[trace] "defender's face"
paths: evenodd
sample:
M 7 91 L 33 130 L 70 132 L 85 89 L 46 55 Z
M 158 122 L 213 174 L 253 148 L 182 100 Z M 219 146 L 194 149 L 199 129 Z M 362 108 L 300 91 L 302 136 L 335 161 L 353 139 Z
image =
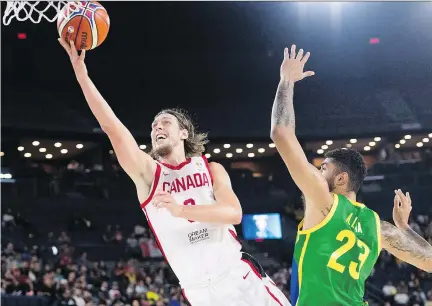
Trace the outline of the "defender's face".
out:
M 321 165 L 320 170 L 322 175 L 323 175 L 327 182 L 329 186 L 329 190 L 330 192 L 334 191 L 335 187 L 336 169 L 334 163 L 332 163 L 330 159 L 326 158 Z
M 152 124 L 151 138 L 152 142 L 152 146 L 155 152 L 160 156 L 164 156 L 171 153 L 173 147 L 179 144 L 183 140 L 187 138 L 187 134 L 186 130 L 181 130 L 178 121 L 176 117 L 170 114 L 161 114 L 156 117 Z

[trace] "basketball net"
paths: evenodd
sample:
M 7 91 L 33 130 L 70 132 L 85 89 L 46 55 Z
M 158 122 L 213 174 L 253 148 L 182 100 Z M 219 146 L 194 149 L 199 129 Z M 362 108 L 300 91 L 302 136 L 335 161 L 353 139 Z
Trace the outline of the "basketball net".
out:
M 29 20 L 34 23 L 40 23 L 44 19 L 50 22 L 55 22 L 60 15 L 68 16 L 70 13 L 79 11 L 83 6 L 84 1 L 67 1 L 7 1 L 7 5 L 2 20 L 4 25 L 9 25 L 12 20 L 22 21 Z M 62 10 L 66 5 L 67 9 Z

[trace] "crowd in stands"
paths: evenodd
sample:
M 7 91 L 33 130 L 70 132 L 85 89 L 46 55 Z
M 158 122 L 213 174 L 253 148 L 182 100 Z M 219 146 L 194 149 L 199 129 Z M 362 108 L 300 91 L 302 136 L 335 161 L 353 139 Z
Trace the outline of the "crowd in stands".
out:
M 49 305 L 87 306 L 91 305 L 176 306 L 187 306 L 187 302 L 182 295 L 175 276 L 162 258 L 162 254 L 147 227 L 136 225 L 132 233 L 123 239 L 124 234 L 120 228 L 107 228 L 102 238 L 108 244 L 114 244 L 127 249 L 128 260 L 118 262 L 94 260 L 89 259 L 86 253 L 75 255 L 73 242 L 66 231 L 61 231 L 57 236 L 50 232 L 47 240 L 54 240 L 56 246 L 46 250 L 39 246 L 22 246 L 18 248 L 11 242 L 7 242 L 2 250 L 1 265 L 2 277 L 1 281 L 2 295 L 42 296 L 48 300 Z M 367 295 L 371 305 L 400 306 L 398 305 L 421 306 L 432 305 L 432 276 L 394 258 L 383 250 L 367 284 L 382 291 Z M 288 296 L 291 270 L 288 265 L 283 265 L 277 269 L 269 269 L 268 273 L 283 292 Z M 427 216 L 419 215 L 409 223 L 414 230 L 432 242 L 432 220 Z M 2 217 L 2 226 L 4 230 L 21 230 L 13 222 L 13 214 L 9 209 Z
M 106 173 L 94 166 L 90 171 L 77 162 L 70 162 L 59 175 L 57 168 L 34 164 L 26 172 L 37 171 L 37 189 L 28 188 L 25 181 L 20 185 L 19 181 L 11 192 L 2 197 L 2 229 L 1 284 L 2 296 L 39 296 L 47 300 L 49 305 L 87 306 L 91 305 L 174 306 L 184 306 L 189 304 L 182 295 L 177 279 L 165 262 L 155 241 L 136 205 L 131 210 L 127 204 L 115 211 L 105 206 L 111 201 L 115 203 L 133 201 L 126 197 L 127 193 L 135 196 L 129 180 L 115 179 L 122 176 L 122 171 L 114 171 L 106 180 Z M 366 298 L 371 306 L 379 305 L 390 306 L 432 306 L 432 276 L 396 259 L 383 250 L 366 285 Z M 285 191 L 277 185 L 282 182 L 285 187 L 287 181 L 276 173 L 266 178 L 253 178 L 247 172 L 230 173 L 236 191 L 243 202 L 250 204 L 254 200 L 271 198 L 274 202 L 287 203 L 287 196 L 294 199 L 294 190 Z M 50 206 L 44 200 L 37 205 L 47 204 L 45 214 L 40 214 L 40 210 L 31 210 L 24 198 L 22 207 L 28 207 L 28 211 L 19 211 L 13 206 L 3 204 L 5 197 L 10 201 L 22 195 L 22 190 L 38 192 L 27 192 L 30 198 L 47 198 L 60 202 Z M 265 267 L 268 274 L 289 298 L 290 276 L 290 259 L 288 255 L 278 267 Z M 426 214 L 419 214 L 411 218 L 410 226 L 432 244 L 432 218 Z M 112 256 L 108 259 L 95 253 L 83 251 L 82 245 L 95 245 L 95 240 L 85 240 L 96 232 L 98 243 L 108 247 Z M 303 212 L 301 205 L 293 206 L 293 211 L 288 212 L 286 204 L 284 210 L 286 216 L 298 222 Z M 275 250 L 287 249 L 294 241 L 280 241 L 283 245 Z M 429 184 L 431 174 L 426 172 L 427 180 L 419 177 L 418 183 Z M 115 249 L 122 250 L 118 256 L 111 252 Z M 64 195 L 73 200 L 65 204 Z M 18 237 L 25 236 L 32 238 L 24 241 Z M 251 185 L 257 194 L 250 195 Z M 94 202 L 95 208 L 85 204 Z M 104 213 L 95 206 L 104 207 Z M 419 192 L 414 195 L 429 196 Z M 58 215 L 63 210 L 66 217 Z M 130 227 L 119 221 L 129 222 Z M 118 219 L 119 211 L 124 215 Z M 267 210 L 272 203 L 266 203 Z M 376 197 L 376 193 L 369 195 Z M 52 220 L 53 216 L 59 220 Z
M 2 295 L 41 296 L 46 297 L 49 305 L 65 305 L 74 306 L 101 305 L 166 306 L 188 306 L 184 298 L 172 272 L 164 261 L 160 257 L 160 250 L 152 254 L 144 252 L 146 243 L 150 240 L 143 231 L 141 238 L 131 235 L 127 242 L 132 251 L 139 245 L 133 241 L 142 239 L 140 243 L 143 250 L 139 260 L 132 257 L 128 260 L 119 262 L 91 261 L 85 252 L 75 258 L 73 244 L 67 233 L 62 231 L 56 240 L 56 247 L 51 247 L 54 256 L 47 256 L 42 248 L 36 247 L 16 249 L 12 242 L 8 242 L 2 252 L 1 265 L 2 280 L 1 281 Z M 120 243 L 119 234 L 107 238 L 107 243 Z
M 370 280 L 381 288 L 384 302 L 386 306 L 397 306 L 401 305 L 418 306 L 428 306 L 432 305 L 432 274 L 420 270 L 391 256 L 388 252 L 382 251 L 379 259 L 374 269 L 374 272 Z M 432 244 L 432 220 L 429 216 L 423 215 L 419 215 L 411 219 L 410 225 L 412 229 L 425 238 L 428 242 Z

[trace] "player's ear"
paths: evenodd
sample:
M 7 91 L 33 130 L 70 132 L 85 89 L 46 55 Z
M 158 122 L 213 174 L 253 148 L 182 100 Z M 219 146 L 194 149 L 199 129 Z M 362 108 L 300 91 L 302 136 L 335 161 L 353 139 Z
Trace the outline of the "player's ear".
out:
M 181 133 L 180 137 L 182 140 L 186 140 L 189 136 L 188 130 L 187 129 L 183 129 L 182 131 L 181 129 Z
M 338 186 L 342 186 L 346 184 L 348 184 L 349 178 L 348 174 L 349 173 L 343 172 L 336 176 L 336 179 L 335 184 Z

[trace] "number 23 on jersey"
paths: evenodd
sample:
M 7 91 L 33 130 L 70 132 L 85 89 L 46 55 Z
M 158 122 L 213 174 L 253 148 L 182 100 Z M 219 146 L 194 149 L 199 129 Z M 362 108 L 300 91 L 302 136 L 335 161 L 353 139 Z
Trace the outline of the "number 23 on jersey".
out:
M 348 252 L 355 247 L 357 248 L 359 253 L 357 261 L 350 261 L 348 269 L 349 274 L 353 279 L 358 280 L 360 276 L 360 272 L 364 264 L 370 253 L 370 249 L 364 242 L 357 238 L 354 232 L 350 230 L 345 229 L 345 230 L 340 231 L 335 239 L 343 243 L 339 248 L 332 253 L 328 262 L 327 266 L 332 269 L 340 273 L 344 273 L 347 267 L 343 265 L 337 261 L 344 256 Z

